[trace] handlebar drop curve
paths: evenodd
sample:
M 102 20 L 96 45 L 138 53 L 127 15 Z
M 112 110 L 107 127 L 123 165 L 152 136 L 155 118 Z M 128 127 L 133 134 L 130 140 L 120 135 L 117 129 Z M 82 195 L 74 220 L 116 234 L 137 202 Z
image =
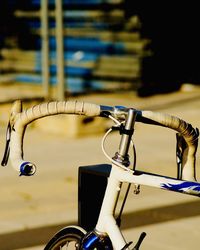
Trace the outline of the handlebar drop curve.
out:
M 11 111 L 10 120 L 9 120 L 11 128 L 10 145 L 10 158 L 11 164 L 14 168 L 16 170 L 22 175 L 27 175 L 27 176 L 35 174 L 36 168 L 33 163 L 25 161 L 23 158 L 23 139 L 26 127 L 30 123 L 40 118 L 60 114 L 76 114 L 88 116 L 98 116 L 100 113 L 100 106 L 95 104 L 81 102 L 75 101 L 57 101 L 44 103 L 36 105 L 26 110 L 22 111 L 22 101 L 18 100 L 14 102 Z

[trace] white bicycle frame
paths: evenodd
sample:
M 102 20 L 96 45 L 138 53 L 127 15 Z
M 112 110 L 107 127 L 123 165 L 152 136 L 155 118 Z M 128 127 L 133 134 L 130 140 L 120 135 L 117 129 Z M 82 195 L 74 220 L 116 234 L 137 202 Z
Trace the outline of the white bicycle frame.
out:
M 153 174 L 136 171 L 134 173 L 127 170 L 121 168 L 113 163 L 112 166 L 105 194 L 100 213 L 96 227 L 97 232 L 102 233 L 106 233 L 110 238 L 114 249 L 119 250 L 123 248 L 127 243 L 124 238 L 120 229 L 116 223 L 116 221 L 114 217 L 115 207 L 118 195 L 121 188 L 121 184 L 124 182 L 142 185 L 146 185 L 154 187 L 182 193 L 198 196 L 200 196 L 200 183 L 180 180 L 175 179 L 164 176 L 155 175 Z
M 145 185 L 158 188 L 176 192 L 188 194 L 196 196 L 200 196 L 200 183 L 197 182 L 181 180 L 164 176 L 129 169 L 124 166 L 120 166 L 116 160 L 116 164 L 113 160 L 112 162 L 112 166 L 105 194 L 100 212 L 95 231 L 100 234 L 107 234 L 109 237 L 115 250 L 130 249 L 127 245 L 127 243 L 114 217 L 116 205 L 119 195 L 120 190 L 123 183 L 130 183 L 140 185 Z M 128 138 L 124 139 L 122 135 L 119 151 L 123 152 L 123 155 L 126 156 L 129 146 Z M 132 116 L 132 121 L 132 123 L 134 119 Z M 126 124 L 131 123 L 130 121 Z

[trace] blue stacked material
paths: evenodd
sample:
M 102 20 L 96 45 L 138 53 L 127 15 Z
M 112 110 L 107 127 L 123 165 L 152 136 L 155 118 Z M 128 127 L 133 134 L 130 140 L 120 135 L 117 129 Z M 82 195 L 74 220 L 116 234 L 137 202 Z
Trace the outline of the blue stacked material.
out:
M 92 28 L 101 30 L 105 30 L 111 28 L 112 28 L 113 25 L 109 23 L 105 23 L 101 21 L 97 21 L 89 22 L 86 20 L 81 21 L 79 20 L 81 19 L 77 20 L 64 21 L 64 26 L 70 28 L 83 28 L 87 27 L 88 28 Z M 41 27 L 41 24 L 39 20 L 32 21 L 28 20 L 27 23 L 28 26 L 32 29 L 37 29 Z M 53 20 L 49 22 L 49 28 L 55 28 L 56 26 L 55 20 L 54 22 Z
M 62 2 L 65 6 L 66 4 L 69 5 L 94 5 L 105 4 L 105 3 L 109 4 L 116 3 L 116 1 L 114 0 L 63 0 Z M 41 1 L 39 0 L 31 0 L 31 4 L 34 5 L 40 5 L 41 3 Z M 55 4 L 55 0 L 50 0 L 48 1 L 49 5 L 53 5 Z
M 82 62 L 80 61 L 95 61 L 97 60 L 99 56 L 98 53 L 85 52 L 80 50 L 78 51 L 65 51 L 64 54 L 64 59 L 68 61 L 68 60 L 72 61 L 71 60 Z M 35 51 L 34 56 L 35 54 L 34 59 L 36 61 L 41 61 L 42 55 L 41 51 Z M 55 60 L 57 55 L 56 51 L 50 51 L 49 54 L 49 59 L 51 60 Z
M 65 66 L 64 68 L 64 72 L 66 75 L 83 77 L 89 77 L 91 74 L 92 70 L 88 68 L 80 67 Z M 56 65 L 50 65 L 49 70 L 50 74 L 52 74 L 53 75 L 57 73 L 57 69 Z M 41 73 L 41 66 L 39 63 L 37 66 L 36 64 L 34 71 L 37 73 Z
M 65 37 L 64 40 L 64 48 L 70 51 L 85 51 L 94 52 L 100 54 L 123 54 L 127 51 L 125 43 L 121 42 L 103 41 L 97 38 L 89 38 L 69 37 Z M 49 40 L 49 45 L 51 50 L 55 50 L 56 48 L 56 41 L 55 37 L 50 37 Z M 37 42 L 37 49 L 41 48 L 41 39 L 39 38 Z
M 124 86 L 130 86 L 137 77 L 137 73 L 135 69 L 131 70 L 128 55 L 137 56 L 137 50 L 140 50 L 136 40 L 129 41 L 118 36 L 118 32 L 128 32 L 122 29 L 127 23 L 124 19 L 123 8 L 119 8 L 122 4 L 124 0 L 62 0 L 63 8 L 63 19 L 64 33 L 63 37 L 64 53 L 63 57 L 64 61 L 64 69 L 66 89 L 71 93 L 83 93 L 87 91 L 105 90 L 112 89 L 121 89 L 124 80 Z M 11 73 L 16 73 L 16 81 L 37 84 L 42 84 L 42 54 L 41 50 L 42 46 L 40 10 L 42 0 L 35 0 L 25 1 L 26 7 L 19 4 L 20 8 L 16 9 L 15 15 L 29 32 L 32 38 L 29 44 L 28 39 L 24 39 L 24 32 L 18 41 L 23 41 L 23 46 L 19 45 L 16 51 L 10 53 L 9 55 L 5 53 L 5 60 Z M 55 33 L 56 29 L 55 8 L 55 0 L 48 0 L 49 10 L 49 17 L 48 21 L 49 35 L 49 77 L 51 85 L 56 85 L 57 80 L 56 76 L 57 72 L 57 47 Z M 107 60 L 107 57 L 113 59 L 113 61 Z M 125 56 L 122 63 L 121 62 L 122 56 Z M 33 47 L 28 48 L 31 42 Z M 10 62 L 15 59 L 15 64 Z M 27 46 L 23 47 L 24 43 Z
M 68 92 L 71 93 L 77 94 L 78 93 L 85 93 L 92 90 L 95 91 L 109 90 L 114 89 L 114 87 L 106 86 L 108 83 L 101 80 L 89 80 L 81 78 L 66 77 L 65 80 L 65 86 Z M 15 77 L 15 81 L 25 83 L 36 84 L 40 85 L 42 83 L 42 79 L 41 75 L 20 74 L 19 74 Z M 57 84 L 57 80 L 56 76 L 52 76 L 50 79 L 50 82 L 51 86 L 55 86 Z
M 67 89 L 69 93 L 82 93 L 86 92 L 87 81 L 86 83 L 83 79 L 75 78 L 74 78 L 69 77 L 65 79 L 65 83 L 66 89 Z M 21 74 L 16 76 L 16 81 L 19 82 L 31 83 L 40 84 L 42 83 L 42 79 L 41 75 L 40 75 Z M 54 76 L 50 78 L 50 83 L 53 87 L 54 86 L 57 84 L 57 78 Z

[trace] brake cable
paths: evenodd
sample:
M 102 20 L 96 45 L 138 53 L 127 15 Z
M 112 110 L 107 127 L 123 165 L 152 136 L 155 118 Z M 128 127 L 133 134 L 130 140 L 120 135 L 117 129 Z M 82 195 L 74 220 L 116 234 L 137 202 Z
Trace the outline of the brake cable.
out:
M 133 165 L 132 169 L 126 167 L 116 161 L 108 155 L 106 151 L 104 146 L 106 139 L 111 132 L 118 130 L 119 132 L 123 125 L 123 122 L 120 122 L 112 116 L 111 115 L 107 116 L 116 123 L 116 126 L 113 126 L 110 128 L 108 130 L 105 134 L 102 140 L 102 145 L 101 143 L 103 153 L 106 157 L 110 161 L 119 167 L 124 169 L 125 170 L 130 172 L 133 174 L 136 167 L 136 149 L 132 139 L 131 138 L 131 143 L 133 147 L 133 159 L 134 157 Z M 126 192 L 124 196 L 123 202 L 122 202 L 120 210 L 116 219 L 116 220 L 119 227 L 121 223 L 121 218 L 126 201 L 130 190 L 131 184 L 130 182 L 127 187 Z M 139 186 L 136 188 L 134 193 L 138 194 L 139 192 Z

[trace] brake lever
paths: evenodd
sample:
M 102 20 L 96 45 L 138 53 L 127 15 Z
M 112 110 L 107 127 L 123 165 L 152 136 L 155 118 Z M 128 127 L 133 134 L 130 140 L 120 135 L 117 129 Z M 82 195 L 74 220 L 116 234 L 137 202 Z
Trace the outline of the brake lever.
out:
M 3 165 L 3 167 L 7 165 L 9 157 L 10 151 L 10 145 L 11 131 L 11 127 L 10 120 L 7 127 L 6 136 L 6 142 L 5 149 L 3 157 L 1 164 L 2 167 Z

